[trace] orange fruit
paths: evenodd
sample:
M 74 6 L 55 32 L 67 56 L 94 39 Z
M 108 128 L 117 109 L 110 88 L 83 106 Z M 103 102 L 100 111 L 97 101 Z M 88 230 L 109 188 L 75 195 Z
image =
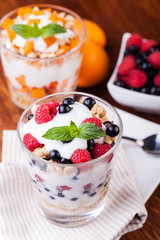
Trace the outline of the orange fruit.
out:
M 82 61 L 78 82 L 78 87 L 88 87 L 93 86 L 99 83 L 104 79 L 108 72 L 109 66 L 109 60 L 107 52 L 100 46 L 93 41 L 87 39 L 84 45 L 84 49 Z
M 105 33 L 101 27 L 97 24 L 94 22 L 90 20 L 84 19 L 84 21 L 86 28 L 87 33 L 86 38 L 87 39 L 91 40 L 98 44 L 102 47 L 105 47 L 107 42 L 107 39 Z

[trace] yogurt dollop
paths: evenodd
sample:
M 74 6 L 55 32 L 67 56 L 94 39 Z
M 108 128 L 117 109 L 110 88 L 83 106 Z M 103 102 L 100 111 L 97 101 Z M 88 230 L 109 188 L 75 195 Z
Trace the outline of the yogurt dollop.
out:
M 70 125 L 71 120 L 72 121 L 78 126 L 82 123 L 84 119 L 92 117 L 92 114 L 90 110 L 84 105 L 78 102 L 76 102 L 72 105 L 71 106 L 72 110 L 71 111 L 67 113 L 63 113 L 63 114 L 58 112 L 56 116 L 50 121 L 46 123 L 41 124 L 37 124 L 35 121 L 35 117 L 34 117 L 24 125 L 23 132 L 24 134 L 31 133 L 32 136 L 36 138 L 39 142 L 44 144 L 48 152 L 49 152 L 54 149 L 58 151 L 63 159 L 64 158 L 70 159 L 75 150 L 80 149 L 87 149 L 87 140 L 82 139 L 78 138 L 74 138 L 71 142 L 65 143 L 61 141 L 53 140 L 46 139 L 42 137 L 48 130 L 54 127 L 65 126 Z

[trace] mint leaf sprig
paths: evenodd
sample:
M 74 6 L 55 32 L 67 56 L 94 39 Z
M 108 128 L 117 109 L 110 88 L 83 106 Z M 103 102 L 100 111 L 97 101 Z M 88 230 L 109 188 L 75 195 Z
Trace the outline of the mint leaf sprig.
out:
M 42 137 L 46 138 L 47 139 L 61 141 L 69 141 L 74 138 L 81 138 L 87 140 L 91 139 L 95 139 L 106 136 L 101 128 L 94 124 L 89 122 L 83 123 L 78 126 L 80 127 L 77 127 L 75 123 L 72 120 L 70 123 L 70 126 L 66 126 L 54 127 L 48 130 Z
M 41 36 L 42 38 L 46 38 L 55 35 L 55 34 L 64 33 L 66 32 L 66 29 L 63 27 L 57 24 L 53 23 L 51 23 L 41 28 L 39 28 L 35 20 L 34 22 L 34 26 L 27 25 L 23 24 L 17 24 L 10 26 L 12 30 L 18 34 L 19 35 L 26 39 L 34 37 L 35 38 Z

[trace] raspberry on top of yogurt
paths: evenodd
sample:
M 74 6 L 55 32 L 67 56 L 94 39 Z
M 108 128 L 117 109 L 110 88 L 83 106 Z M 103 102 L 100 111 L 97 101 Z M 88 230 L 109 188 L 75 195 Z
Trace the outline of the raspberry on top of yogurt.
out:
M 112 148 L 119 133 L 119 127 L 112 121 L 108 121 L 105 108 L 96 103 L 96 101 L 90 97 L 85 99 L 84 99 L 82 103 L 76 101 L 72 98 L 64 98 L 61 104 L 54 101 L 39 105 L 34 105 L 31 110 L 33 112 L 28 117 L 28 121 L 23 128 L 23 142 L 26 147 L 36 155 L 51 161 L 61 163 L 74 164 L 87 162 L 99 157 L 106 153 Z M 42 155 L 40 155 L 40 149 L 42 149 Z
M 61 55 L 70 50 L 74 47 L 79 44 L 79 37 L 75 27 L 75 18 L 69 14 L 63 12 L 59 12 L 50 8 L 44 9 L 40 9 L 36 6 L 32 8 L 30 7 L 23 7 L 18 10 L 16 17 L 12 19 L 8 17 L 3 21 L 1 26 L 3 30 L 1 32 L 1 39 L 6 48 L 19 54 L 22 55 L 35 58 L 44 58 L 57 56 Z

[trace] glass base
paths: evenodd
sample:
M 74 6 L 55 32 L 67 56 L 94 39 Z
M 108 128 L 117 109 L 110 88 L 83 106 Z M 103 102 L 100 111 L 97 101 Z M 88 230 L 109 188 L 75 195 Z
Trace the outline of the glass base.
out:
M 40 211 L 43 216 L 52 223 L 59 226 L 64 227 L 75 227 L 85 225 L 90 222 L 94 220 L 97 216 L 98 217 L 104 208 L 105 204 L 102 205 L 97 207 L 88 212 L 82 214 L 72 215 L 62 215 L 51 213 L 49 213 L 49 211 L 41 207 L 40 206 Z

